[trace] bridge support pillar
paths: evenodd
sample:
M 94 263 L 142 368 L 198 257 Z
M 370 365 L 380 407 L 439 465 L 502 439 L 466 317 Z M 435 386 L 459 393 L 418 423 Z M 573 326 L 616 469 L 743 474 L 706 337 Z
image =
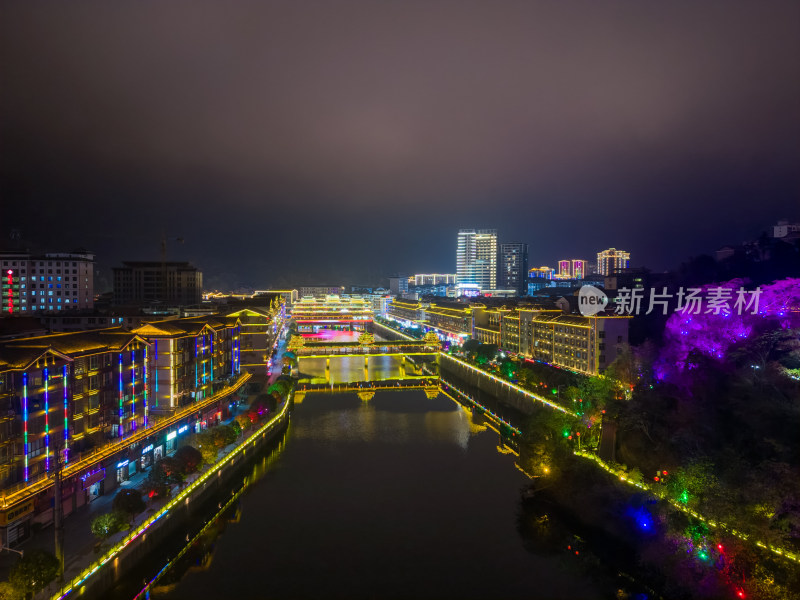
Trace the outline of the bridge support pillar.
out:
M 367 369 L 368 367 L 368 362 L 369 356 L 367 355 L 365 355 L 364 360 L 364 368 Z

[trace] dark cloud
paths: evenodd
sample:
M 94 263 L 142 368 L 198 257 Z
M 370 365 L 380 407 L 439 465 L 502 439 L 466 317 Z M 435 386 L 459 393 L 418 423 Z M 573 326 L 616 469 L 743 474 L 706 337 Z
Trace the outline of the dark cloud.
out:
M 154 257 L 162 228 L 188 240 L 175 254 L 197 261 L 213 282 L 263 284 L 314 279 L 369 279 L 398 269 L 454 271 L 455 230 L 464 226 L 497 226 L 503 238 L 530 241 L 532 264 L 551 263 L 560 256 L 586 256 L 610 245 L 631 249 L 635 263 L 667 268 L 687 256 L 753 235 L 781 216 L 796 216 L 800 182 L 800 5 L 793 2 L 419 2 L 286 2 L 86 3 L 5 3 L 0 12 L 0 185 L 4 214 L 0 228 L 18 227 L 36 244 L 92 245 L 111 263 L 124 258 Z

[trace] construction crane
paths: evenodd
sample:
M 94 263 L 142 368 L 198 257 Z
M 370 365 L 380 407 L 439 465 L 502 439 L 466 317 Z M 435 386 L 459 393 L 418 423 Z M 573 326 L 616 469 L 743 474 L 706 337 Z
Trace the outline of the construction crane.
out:
M 181 237 L 171 236 L 168 237 L 165 232 L 162 231 L 161 244 L 161 250 L 162 282 L 161 297 L 162 301 L 168 303 L 167 267 L 167 241 L 174 241 L 183 244 L 185 240 Z

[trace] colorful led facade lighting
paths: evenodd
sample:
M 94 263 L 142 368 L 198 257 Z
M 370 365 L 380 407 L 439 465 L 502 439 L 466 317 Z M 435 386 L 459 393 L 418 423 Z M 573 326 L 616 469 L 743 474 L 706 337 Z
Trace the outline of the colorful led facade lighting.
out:
M 22 404 L 23 414 L 23 433 L 24 455 L 24 479 L 26 483 L 29 478 L 29 468 L 28 464 L 29 460 L 28 456 L 29 452 L 28 439 L 28 374 L 26 371 L 23 375 L 23 400 Z
M 574 259 L 571 261 L 572 265 L 572 278 L 577 279 L 582 279 L 585 277 L 587 270 L 587 261 L 582 259 Z
M 45 470 L 49 472 L 50 460 L 50 446 L 49 423 L 49 371 L 46 366 L 43 370 L 44 396 L 45 424 Z
M 135 367 L 136 369 L 135 358 L 135 350 L 131 350 L 131 393 L 133 402 L 132 403 L 132 415 L 134 416 L 134 420 L 131 427 L 135 429 L 136 422 L 135 419 L 136 410 L 135 409 L 136 387 L 136 374 Z
M 158 341 L 157 338 L 154 342 L 154 375 L 155 397 L 155 406 L 158 407 L 158 386 L 159 382 L 158 373 L 158 359 L 159 361 L 158 352 Z
M 14 305 L 13 298 L 14 300 L 13 288 L 14 274 L 13 270 L 8 269 L 6 273 L 6 287 L 8 295 L 7 307 L 6 308 L 9 313 L 13 313 L 14 309 Z
M 66 466 L 68 459 L 69 437 L 68 406 L 68 368 L 65 364 L 62 369 L 63 406 L 64 412 L 64 430 L 63 434 L 64 442 L 64 465 Z
M 118 377 L 119 399 L 119 437 L 124 437 L 124 398 L 123 375 L 123 354 L 120 352 L 118 356 Z
M 558 264 L 559 265 L 558 269 L 558 273 L 557 277 L 563 279 L 569 279 L 571 276 L 571 260 L 560 260 Z
M 529 278 L 533 279 L 540 278 L 548 280 L 552 280 L 556 271 L 553 268 L 545 266 L 540 267 L 535 267 L 530 269 L 528 273 Z
M 146 428 L 148 424 L 149 407 L 148 402 L 148 371 L 149 359 L 148 346 L 145 345 L 144 349 L 143 364 L 143 391 L 144 413 L 144 427 Z

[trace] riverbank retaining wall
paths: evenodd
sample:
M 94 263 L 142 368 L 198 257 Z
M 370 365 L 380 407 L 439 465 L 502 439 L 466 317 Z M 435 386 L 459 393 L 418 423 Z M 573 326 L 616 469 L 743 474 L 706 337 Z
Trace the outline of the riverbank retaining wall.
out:
M 196 510 L 201 510 L 204 501 L 236 478 L 245 476 L 248 471 L 245 467 L 250 463 L 252 458 L 258 455 L 258 451 L 285 431 L 290 418 L 292 399 L 289 399 L 285 410 L 272 421 L 243 440 L 241 445 L 235 448 L 209 470 L 216 471 L 216 476 L 210 476 L 193 490 L 185 499 L 174 505 L 160 518 L 149 526 L 147 530 L 128 544 L 112 559 L 101 565 L 80 585 L 64 593 L 60 591 L 53 596 L 51 600 L 78 598 L 87 600 L 106 597 L 122 574 L 133 568 L 168 537 L 182 533 L 181 528 Z
M 440 377 L 446 384 L 450 376 L 452 383 L 464 382 L 474 389 L 485 394 L 490 398 L 513 410 L 511 414 L 518 413 L 516 420 L 532 415 L 542 404 L 509 386 L 501 380 L 493 377 L 489 374 L 481 372 L 463 365 L 460 361 L 444 353 L 440 353 L 439 358 Z M 514 423 L 518 428 L 520 423 Z

